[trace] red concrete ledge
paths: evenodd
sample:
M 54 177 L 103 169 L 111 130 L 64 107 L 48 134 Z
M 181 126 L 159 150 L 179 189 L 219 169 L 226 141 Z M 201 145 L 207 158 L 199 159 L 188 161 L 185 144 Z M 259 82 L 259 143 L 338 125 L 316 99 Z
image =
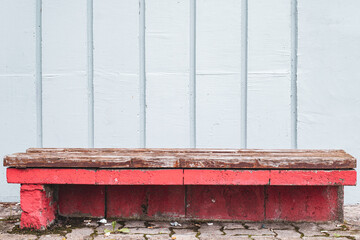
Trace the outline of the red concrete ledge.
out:
M 110 169 L 106 170 L 84 169 L 60 169 L 38 168 L 16 169 L 18 168 L 7 168 L 7 179 L 8 183 L 36 184 L 75 184 L 98 185 L 281 185 L 288 185 L 307 186 L 312 185 L 316 186 L 327 185 L 356 185 L 356 170 L 218 170 L 210 169 L 206 170 L 190 169 L 185 169 L 137 170 L 124 169 L 118 170 Z
M 192 170 L 184 169 L 184 184 L 187 185 L 274 185 L 283 186 L 287 185 L 306 186 L 313 185 L 311 186 L 348 185 L 352 186 L 356 185 L 356 170 L 204 170 L 190 169 Z

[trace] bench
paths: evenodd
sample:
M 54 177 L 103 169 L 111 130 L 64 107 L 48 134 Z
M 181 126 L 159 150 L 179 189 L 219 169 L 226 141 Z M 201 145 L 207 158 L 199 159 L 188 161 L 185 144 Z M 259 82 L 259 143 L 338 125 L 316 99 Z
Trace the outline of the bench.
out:
M 100 149 L 70 148 L 30 148 L 26 152 L 9 155 L 4 158 L 4 166 L 7 166 L 7 182 L 21 184 L 20 192 L 22 213 L 21 220 L 21 228 L 43 229 L 53 223 L 58 215 L 68 217 L 82 217 L 154 220 L 174 220 L 178 219 L 262 221 L 320 221 L 343 220 L 343 185 L 356 185 L 356 159 L 342 150 L 255 150 L 223 149 L 122 149 L 104 148 Z

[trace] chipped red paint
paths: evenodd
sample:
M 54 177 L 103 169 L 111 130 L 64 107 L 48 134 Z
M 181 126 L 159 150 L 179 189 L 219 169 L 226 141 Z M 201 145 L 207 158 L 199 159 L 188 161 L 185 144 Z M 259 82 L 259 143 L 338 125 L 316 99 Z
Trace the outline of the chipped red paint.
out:
M 36 184 L 95 184 L 95 170 L 75 169 L 52 169 L 54 168 L 47 169 L 31 168 L 23 169 L 11 168 L 7 168 L 7 179 L 8 183 L 13 183 Z
M 84 216 L 91 217 L 105 217 L 105 186 L 83 185 L 59 185 L 59 200 L 59 215 L 65 216 L 84 217 Z
M 153 170 L 145 169 L 121 170 L 105 169 L 99 170 L 77 169 L 25 169 L 7 168 L 7 179 L 9 183 L 40 184 L 77 184 L 100 185 L 356 185 L 356 170 L 254 170 L 218 170 L 208 169 L 204 170 L 190 169 L 165 169 Z
M 42 185 L 27 185 L 25 184 L 21 186 L 20 195 L 21 206 L 22 210 L 20 227 L 22 228 L 45 229 L 49 225 L 54 222 L 56 214 L 57 205 L 53 198 L 53 193 L 51 189 Z
M 134 218 L 136 219 L 141 218 L 168 219 L 174 217 L 185 217 L 185 186 L 139 186 L 111 186 L 107 187 L 107 217 Z
M 181 217 L 185 217 L 185 186 L 147 186 L 147 195 L 148 199 L 147 201 L 148 205 L 147 216 L 154 218 L 164 218 Z
M 201 219 L 220 219 L 243 220 L 260 221 L 264 220 L 264 186 L 187 186 L 187 206 L 186 215 L 188 218 Z
M 353 186 L 356 185 L 356 170 L 335 170 L 331 171 L 321 170 L 314 170 L 310 171 L 302 170 L 271 170 L 270 175 L 271 180 L 270 185 L 298 185 L 296 186 L 303 185 L 349 185 Z
M 109 185 L 183 185 L 183 169 L 174 169 L 152 170 L 109 170 L 96 170 L 96 184 Z
M 325 221 L 342 220 L 342 196 L 338 196 L 339 188 L 343 187 L 331 186 L 269 186 L 267 189 L 266 214 L 266 220 L 304 221 Z
M 123 185 L 121 186 L 107 186 L 107 217 L 133 218 L 136 219 L 146 216 L 147 207 L 146 206 L 146 187 L 148 187 L 144 185 L 128 186 Z
M 210 170 L 184 169 L 184 184 L 187 185 L 265 185 L 269 184 L 270 174 L 270 170 L 257 170 L 259 171 L 253 170 Z

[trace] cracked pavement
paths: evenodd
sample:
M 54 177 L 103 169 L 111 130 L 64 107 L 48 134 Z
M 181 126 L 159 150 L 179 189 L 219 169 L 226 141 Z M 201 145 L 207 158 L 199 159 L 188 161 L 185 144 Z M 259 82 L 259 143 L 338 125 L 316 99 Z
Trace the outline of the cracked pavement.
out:
M 345 219 L 344 223 L 337 222 L 313 223 L 255 222 L 198 222 L 194 221 L 188 222 L 177 222 L 182 225 L 172 226 L 169 221 L 165 222 L 149 221 L 116 221 L 113 228 L 110 220 L 107 224 L 98 223 L 96 220 L 84 219 L 60 219 L 49 229 L 45 231 L 32 231 L 19 229 L 19 219 L 21 212 L 19 204 L 9 203 L 0 203 L 0 239 L 19 240 L 27 239 L 42 240 L 67 240 L 74 239 L 97 240 L 103 239 L 114 240 L 130 239 L 155 240 L 175 239 L 179 240 L 216 239 L 251 239 L 255 240 L 286 239 L 304 239 L 308 240 L 321 239 L 334 239 L 339 240 L 360 239 L 360 205 L 350 205 L 344 207 Z

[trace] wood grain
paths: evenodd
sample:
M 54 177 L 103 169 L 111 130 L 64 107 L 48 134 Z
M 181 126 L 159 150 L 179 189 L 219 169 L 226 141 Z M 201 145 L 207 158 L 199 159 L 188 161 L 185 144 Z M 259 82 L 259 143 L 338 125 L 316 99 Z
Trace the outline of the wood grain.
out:
M 26 153 L 17 153 L 4 157 L 4 166 L 25 168 L 28 167 L 54 167 L 77 168 L 212 168 L 253 169 L 352 169 L 356 167 L 356 159 L 342 150 L 266 150 L 254 149 L 256 150 L 244 149 L 153 149 L 99 148 L 34 148 L 28 149 Z

